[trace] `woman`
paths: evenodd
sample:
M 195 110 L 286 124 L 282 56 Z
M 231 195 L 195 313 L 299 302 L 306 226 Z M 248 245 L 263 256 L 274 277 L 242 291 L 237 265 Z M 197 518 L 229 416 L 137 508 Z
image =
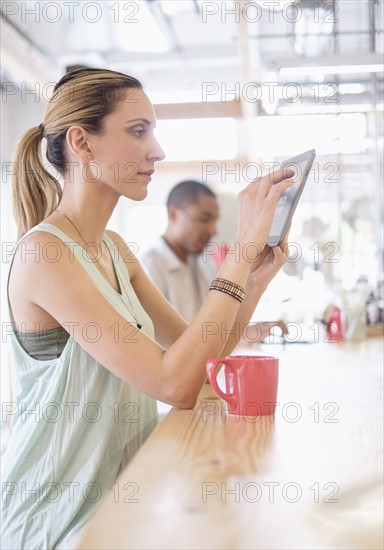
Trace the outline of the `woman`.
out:
M 237 236 L 198 314 L 188 327 L 147 278 L 137 260 L 119 235 L 105 229 L 120 196 L 143 201 L 157 161 L 165 157 L 154 136 L 155 113 L 138 80 L 120 73 L 98 69 L 76 69 L 60 79 L 47 106 L 42 125 L 25 132 L 14 155 L 18 171 L 14 179 L 14 208 L 21 239 L 11 266 L 8 293 L 13 330 L 10 343 L 15 409 L 11 437 L 3 463 L 3 548 L 65 548 L 88 519 L 96 503 L 113 485 L 119 473 L 157 423 L 156 399 L 181 408 L 192 408 L 206 376 L 205 367 L 208 358 L 229 354 L 236 343 L 235 335 L 227 336 L 233 325 L 246 326 L 265 288 L 283 264 L 282 249 L 264 247 L 279 194 L 291 184 L 280 171 L 253 182 L 239 194 L 239 223 Z M 64 188 L 44 169 L 40 150 L 44 139 L 47 159 L 63 178 Z M 212 332 L 211 327 L 226 327 Z

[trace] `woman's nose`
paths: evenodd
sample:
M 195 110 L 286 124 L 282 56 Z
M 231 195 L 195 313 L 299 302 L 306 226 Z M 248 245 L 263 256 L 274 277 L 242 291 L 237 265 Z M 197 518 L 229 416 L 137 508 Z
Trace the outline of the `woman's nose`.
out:
M 149 152 L 149 158 L 153 159 L 156 161 L 161 161 L 165 159 L 166 155 L 164 151 L 157 140 L 154 137 L 154 142 Z

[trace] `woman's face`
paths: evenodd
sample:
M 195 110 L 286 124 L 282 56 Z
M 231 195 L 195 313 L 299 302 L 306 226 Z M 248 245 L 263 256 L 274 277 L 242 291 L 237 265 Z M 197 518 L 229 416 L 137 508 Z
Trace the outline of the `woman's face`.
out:
M 89 166 L 88 173 L 91 181 L 102 183 L 118 194 L 128 197 L 134 200 L 143 200 L 147 194 L 147 188 L 155 167 L 155 162 L 164 159 L 165 155 L 154 135 L 156 119 L 152 105 L 145 93 L 140 89 L 128 90 L 125 99 L 118 104 L 113 112 L 105 118 L 102 133 L 98 135 L 89 134 L 87 141 L 92 154 L 92 161 Z

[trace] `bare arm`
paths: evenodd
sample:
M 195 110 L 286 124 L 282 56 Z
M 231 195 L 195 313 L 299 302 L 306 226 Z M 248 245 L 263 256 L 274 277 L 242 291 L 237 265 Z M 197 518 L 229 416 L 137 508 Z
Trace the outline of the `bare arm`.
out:
M 241 305 L 225 346 L 222 353 L 223 356 L 229 355 L 241 340 L 248 326 L 252 316 L 263 293 L 267 289 L 268 283 L 284 264 L 286 260 L 283 252 L 286 250 L 287 240 L 279 247 L 270 248 L 266 246 L 254 263 L 246 287 L 246 299 Z
M 132 330 L 133 325 L 121 316 L 90 281 L 89 275 L 77 261 L 68 262 L 67 246 L 56 238 L 56 244 L 64 249 L 61 258 L 53 264 L 44 260 L 23 262 L 16 258 L 11 280 L 10 293 L 12 308 L 15 300 L 36 311 L 42 309 L 63 326 L 71 326 L 73 335 L 77 342 L 101 364 L 123 380 L 151 396 L 174 405 L 188 408 L 194 405 L 199 391 L 206 377 L 205 365 L 208 358 L 221 355 L 225 342 L 220 334 L 207 334 L 207 327 L 222 324 L 233 326 L 239 311 L 239 302 L 224 293 L 215 291 L 210 292 L 192 323 L 187 327 L 178 315 L 172 312 L 168 303 L 162 300 L 149 281 L 143 278 L 138 263 L 133 273 L 132 282 L 141 300 L 147 291 L 147 311 L 154 319 L 156 327 L 161 321 L 169 327 L 159 337 L 164 341 L 174 341 L 167 350 L 138 330 Z M 283 180 L 283 174 L 279 170 L 272 178 L 268 176 L 249 185 L 239 196 L 239 216 L 240 222 L 236 241 L 218 275 L 246 287 L 253 266 L 248 255 L 242 253 L 250 242 L 266 243 L 275 207 L 280 194 L 289 184 Z M 31 247 L 39 243 L 42 248 L 55 238 L 47 233 L 34 233 L 27 238 Z M 90 341 L 85 329 L 92 322 L 98 327 L 100 338 Z M 40 281 L 44 283 L 26 287 L 25 280 Z M 18 312 L 18 318 L 23 318 L 23 307 Z M 254 291 L 261 293 L 264 289 L 264 285 Z M 16 296 L 22 288 L 22 295 Z

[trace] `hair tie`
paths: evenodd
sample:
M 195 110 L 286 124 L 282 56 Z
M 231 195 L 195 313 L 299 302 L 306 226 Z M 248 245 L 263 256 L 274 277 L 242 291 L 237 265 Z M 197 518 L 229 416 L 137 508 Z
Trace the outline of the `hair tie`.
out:
M 43 123 L 40 123 L 38 127 L 41 137 L 45 137 L 45 131 Z

